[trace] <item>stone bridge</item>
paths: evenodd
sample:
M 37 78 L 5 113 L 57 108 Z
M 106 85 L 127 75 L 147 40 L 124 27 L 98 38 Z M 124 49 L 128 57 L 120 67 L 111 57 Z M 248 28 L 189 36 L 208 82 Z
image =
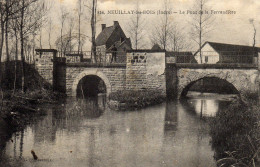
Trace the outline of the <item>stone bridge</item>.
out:
M 85 76 L 94 76 L 104 81 L 106 89 L 107 95 L 118 90 L 159 90 L 163 95 L 171 97 L 180 98 L 186 95 L 192 85 L 196 82 L 204 78 L 218 78 L 225 81 L 233 86 L 238 93 L 243 97 L 247 93 L 258 93 L 259 89 L 259 70 L 256 65 L 244 64 L 183 64 L 169 63 L 166 61 L 164 52 L 154 52 L 147 50 L 141 50 L 127 53 L 127 62 L 124 64 L 111 64 L 99 66 L 92 64 L 82 62 L 74 63 L 67 63 L 61 58 L 56 57 L 57 50 L 44 50 L 42 49 L 37 51 L 37 54 L 35 66 L 41 76 L 52 85 L 55 90 L 64 92 L 69 96 L 76 96 L 79 83 Z
M 124 65 L 114 66 L 109 66 L 100 68 L 96 67 L 89 67 L 88 65 L 80 64 L 82 65 L 72 64 L 68 64 L 66 67 L 66 92 L 67 96 L 71 96 L 76 97 L 76 93 L 78 84 L 79 84 L 80 80 L 87 76 L 96 76 L 100 78 L 105 83 L 107 94 L 108 96 L 111 92 L 115 92 L 119 90 L 123 90 L 125 88 L 126 84 L 125 80 L 126 76 L 126 68 Z
M 57 57 L 57 51 L 53 50 L 45 49 L 37 49 L 37 53 L 35 66 L 39 73 L 47 82 L 53 86 L 54 90 L 60 91 L 65 93 L 69 96 L 77 96 L 77 91 L 80 81 L 84 78 L 89 76 L 93 76 L 100 79 L 104 82 L 106 88 L 106 92 L 108 96 L 111 92 L 115 92 L 121 90 L 155 90 L 160 91 L 162 95 L 166 96 L 165 66 L 165 52 L 154 52 L 146 50 L 140 50 L 133 53 L 127 53 L 127 59 L 126 63 L 116 64 L 118 63 L 100 64 L 95 64 L 84 62 L 65 63 L 67 62 L 63 58 Z
M 187 93 L 192 85 L 198 81 L 205 78 L 217 78 L 225 81 L 229 84 L 233 86 L 237 92 L 243 97 L 247 93 L 258 93 L 259 87 L 259 73 L 258 68 L 254 65 L 230 64 L 189 64 L 168 64 L 166 69 L 167 89 L 169 96 L 174 96 L 178 98 L 184 97 Z

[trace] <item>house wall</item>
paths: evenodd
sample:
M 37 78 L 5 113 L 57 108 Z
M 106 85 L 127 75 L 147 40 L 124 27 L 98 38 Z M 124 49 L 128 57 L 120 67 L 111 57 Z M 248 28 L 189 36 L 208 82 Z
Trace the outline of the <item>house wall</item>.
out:
M 99 61 L 101 57 L 101 61 L 110 63 L 112 56 L 112 54 L 108 52 L 106 52 L 106 45 L 101 45 L 103 46 L 97 46 L 97 55 L 98 61 Z M 125 63 L 126 61 L 126 50 L 130 50 L 131 48 L 130 46 L 125 43 L 124 43 L 118 48 L 117 49 L 117 63 Z
M 117 62 L 120 63 L 125 63 L 126 61 L 126 50 L 130 50 L 132 48 L 130 46 L 125 43 L 124 43 L 118 48 L 116 49 L 118 49 L 117 58 Z
M 235 55 L 230 54 L 232 55 L 220 55 L 220 58 L 221 62 L 226 63 L 243 63 L 252 64 L 254 63 L 253 56 L 254 55 L 245 55 L 238 53 Z
M 202 64 L 217 64 L 215 63 L 219 62 L 219 58 L 220 58 L 218 53 L 208 44 L 207 44 L 202 48 L 201 53 L 202 51 Z M 195 58 L 199 65 L 200 63 L 201 65 L 201 61 L 199 51 L 195 56 Z M 208 61 L 207 62 L 204 60 L 208 59 Z
M 110 60 L 108 60 L 108 58 L 107 60 L 105 54 L 106 56 L 106 45 L 100 45 L 102 46 L 97 46 L 96 49 L 97 56 L 98 62 L 101 61 L 105 62 Z

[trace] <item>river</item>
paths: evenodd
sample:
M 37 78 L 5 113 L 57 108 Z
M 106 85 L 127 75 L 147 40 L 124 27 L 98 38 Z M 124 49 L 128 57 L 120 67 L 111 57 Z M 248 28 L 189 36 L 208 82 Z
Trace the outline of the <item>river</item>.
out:
M 169 101 L 162 104 L 135 111 L 128 111 L 120 112 L 111 110 L 106 106 L 106 96 L 85 100 L 78 100 L 69 98 L 63 103 L 56 105 L 48 105 L 40 106 L 46 109 L 47 114 L 36 119 L 21 132 L 17 132 L 12 136 L 12 140 L 8 141 L 5 148 L 1 152 L 3 158 L 2 165 L 13 167 L 109 167 L 157 167 L 161 166 L 170 167 L 215 167 L 214 152 L 210 146 L 209 124 L 206 118 L 211 117 L 226 107 L 230 100 L 230 96 L 209 94 L 193 93 L 189 94 L 190 99 L 183 102 L 177 101 Z M 37 161 L 33 160 L 31 149 L 35 152 L 38 157 Z

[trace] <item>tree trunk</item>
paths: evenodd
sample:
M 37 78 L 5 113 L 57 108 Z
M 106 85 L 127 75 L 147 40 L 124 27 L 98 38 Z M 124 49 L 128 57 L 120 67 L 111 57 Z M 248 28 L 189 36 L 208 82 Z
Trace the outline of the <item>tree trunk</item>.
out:
M 23 30 L 24 18 L 24 14 L 25 0 L 22 0 L 21 18 L 20 29 L 20 34 L 21 50 L 21 58 L 22 64 L 21 62 L 22 68 L 21 67 L 22 74 L 22 91 L 25 92 L 25 66 L 24 51 L 24 37 Z
M 93 0 L 92 12 L 91 21 L 92 38 L 92 42 L 91 55 L 93 55 L 94 59 L 94 63 L 98 62 L 97 61 L 96 54 L 96 44 L 95 40 L 96 28 L 96 7 L 97 3 L 96 5 L 96 0 Z
M 199 24 L 200 28 L 199 29 L 199 50 L 201 65 L 202 63 L 202 55 L 201 51 L 202 43 L 202 13 L 203 15 L 202 11 L 203 7 L 203 3 L 201 0 L 200 8 L 201 6 L 200 11 L 200 20 Z
M 14 31 L 15 35 L 15 67 L 14 71 L 15 69 L 14 74 L 15 74 L 14 79 L 13 96 L 16 90 L 17 75 L 17 68 L 18 54 L 18 37 L 17 30 L 15 27 Z
M 5 45 L 6 49 L 6 60 L 8 63 L 10 59 L 9 55 L 9 51 L 8 36 L 8 25 L 9 19 L 8 21 L 8 16 L 6 16 L 5 31 L 5 41 L 6 47 Z M 6 12 L 6 15 L 8 15 L 8 12 Z
M 48 39 L 49 45 L 50 50 L 52 48 L 51 43 L 51 30 L 52 24 L 52 20 L 50 18 L 49 27 L 50 25 L 49 30 L 49 35 L 48 33 L 49 37 Z
M 63 27 L 62 25 L 61 32 L 61 57 L 63 57 L 63 38 L 62 40 L 63 32 Z
M 3 15 L 1 13 L 1 35 L 0 50 L 0 85 L 2 88 L 2 55 L 4 40 L 4 27 L 5 27 L 3 19 Z
M 79 37 L 78 40 L 78 55 L 80 53 L 81 43 L 81 34 L 80 36 L 81 30 L 81 0 L 79 0 L 79 25 L 78 29 L 79 27 L 78 32 Z

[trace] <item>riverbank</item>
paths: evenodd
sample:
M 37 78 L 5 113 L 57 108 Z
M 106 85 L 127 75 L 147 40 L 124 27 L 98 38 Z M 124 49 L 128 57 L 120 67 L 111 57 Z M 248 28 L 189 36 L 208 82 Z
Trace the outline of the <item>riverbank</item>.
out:
M 27 125 L 32 122 L 34 117 L 37 117 L 45 113 L 43 111 L 37 107 L 38 104 L 55 103 L 58 99 L 64 95 L 57 93 L 53 92 L 51 84 L 46 81 L 38 72 L 35 68 L 34 64 L 24 64 L 20 61 L 12 61 L 8 62 L 2 62 L 0 67 L 1 71 L 0 80 L 0 147 L 4 146 L 7 140 L 9 140 L 13 132 L 21 130 Z M 23 76 L 22 69 L 24 69 L 24 74 Z M 21 91 L 23 88 L 25 92 Z
M 60 97 L 63 96 L 62 94 L 54 93 L 50 90 L 42 89 L 38 90 L 31 90 L 24 93 L 20 91 L 15 92 L 11 91 L 4 91 L 2 94 L 0 109 L 0 146 L 1 146 L 10 138 L 11 134 L 15 132 L 16 131 L 22 130 L 25 126 L 32 122 L 32 118 L 40 116 L 45 114 L 45 113 L 42 109 L 38 108 L 37 105 L 42 104 L 49 103 L 53 103 L 57 102 Z
M 108 104 L 111 109 L 119 111 L 119 110 L 123 111 L 128 110 L 133 110 L 142 108 L 153 105 L 158 104 L 159 104 L 165 101 L 166 97 L 160 92 L 156 90 L 150 91 L 143 90 L 141 91 L 128 91 L 124 90 L 124 91 L 113 92 L 109 95 L 109 99 Z
M 211 124 L 211 129 L 210 134 L 212 137 L 212 146 L 215 151 L 215 157 L 217 161 L 218 166 L 236 165 L 245 166 L 259 166 L 260 146 L 260 108 L 257 102 L 257 95 L 248 95 L 246 99 L 248 100 L 242 104 L 241 101 L 236 101 L 231 104 L 227 109 L 222 112 L 217 113 L 216 117 L 212 120 Z

